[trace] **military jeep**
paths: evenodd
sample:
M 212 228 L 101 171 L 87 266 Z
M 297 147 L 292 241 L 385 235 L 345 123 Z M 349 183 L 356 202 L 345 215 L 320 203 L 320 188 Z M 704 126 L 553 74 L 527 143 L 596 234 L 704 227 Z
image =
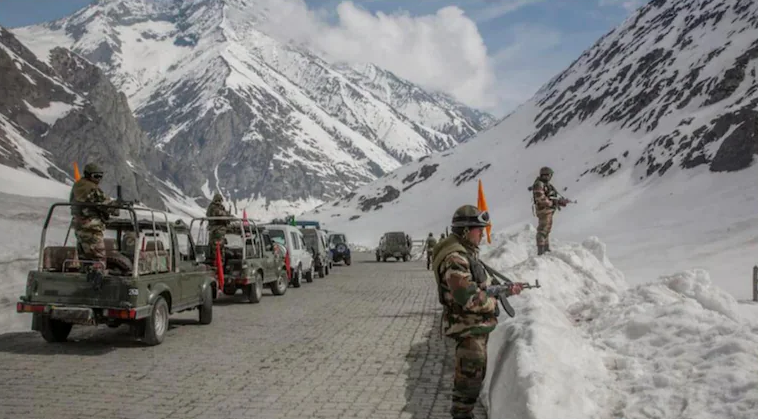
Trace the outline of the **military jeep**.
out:
M 375 253 L 377 262 L 381 260 L 386 262 L 388 258 L 393 257 L 398 261 L 402 259 L 404 262 L 409 260 L 411 256 L 411 252 L 412 242 L 407 234 L 403 232 L 387 232 L 382 237 Z
M 266 229 L 256 225 L 252 220 L 230 217 L 214 217 L 192 218 L 190 225 L 193 237 L 199 243 L 198 249 L 204 256 L 204 263 L 215 271 L 217 276 L 214 282 L 214 296 L 219 288 L 217 261 L 220 257 L 223 270 L 224 285 L 221 290 L 225 295 L 234 296 L 240 289 L 248 303 L 257 303 L 261 301 L 264 287 L 268 286 L 274 295 L 280 296 L 285 294 L 289 285 L 289 279 L 285 266 L 284 255 L 274 247 L 274 243 Z M 209 243 L 209 223 L 220 221 L 227 223 L 223 243 L 218 250 Z
M 161 344 L 169 327 L 169 315 L 187 310 L 198 309 L 200 324 L 210 324 L 212 320 L 212 276 L 207 267 L 196 262 L 193 242 L 186 224 L 181 220 L 171 223 L 165 213 L 126 204 L 111 205 L 56 203 L 49 210 L 42 230 L 38 268 L 28 274 L 25 294 L 17 304 L 17 313 L 33 313 L 32 327 L 48 342 L 65 342 L 74 324 L 83 325 L 107 324 L 110 328 L 128 324 L 134 337 L 149 345 Z M 106 263 L 81 259 L 81 246 L 69 244 L 71 224 L 61 246 L 47 246 L 46 241 L 51 219 L 56 208 L 82 206 L 117 208 L 119 216 L 105 221 L 105 235 Z M 138 219 L 138 214 L 146 216 Z M 93 269 L 97 264 L 101 269 Z
M 332 261 L 331 252 L 329 251 L 327 242 L 328 238 L 324 232 L 320 230 L 312 228 L 303 228 L 301 231 L 303 235 L 303 239 L 308 250 L 310 250 L 313 255 L 315 269 L 318 273 L 319 277 L 322 278 L 329 274 L 330 269 L 330 265 Z
M 329 241 L 328 241 L 333 263 L 343 262 L 347 266 L 351 265 L 351 251 L 344 233 L 330 232 L 328 237 Z

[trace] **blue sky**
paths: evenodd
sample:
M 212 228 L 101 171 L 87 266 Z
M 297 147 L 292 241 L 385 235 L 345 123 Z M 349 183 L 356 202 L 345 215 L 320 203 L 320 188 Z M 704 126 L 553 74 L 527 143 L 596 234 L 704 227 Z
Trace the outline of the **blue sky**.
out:
M 446 91 L 460 100 L 501 116 L 529 98 L 543 84 L 566 67 L 601 36 L 621 23 L 643 0 L 353 0 L 349 8 L 344 0 L 304 0 L 310 11 L 317 12 L 321 21 L 315 35 L 323 33 L 324 24 L 339 30 L 324 39 L 320 46 L 343 59 L 370 60 L 426 87 Z M 9 27 L 28 25 L 65 16 L 88 4 L 90 0 L 0 0 L 0 24 Z M 377 39 L 387 35 L 389 25 L 392 37 L 409 37 L 402 42 L 410 44 L 416 40 L 419 46 L 408 60 L 409 55 L 385 56 L 373 51 L 372 33 L 360 33 L 370 41 L 359 48 L 365 55 L 339 54 L 344 47 L 337 37 L 357 37 L 351 20 L 373 25 Z M 419 38 L 423 28 L 441 33 L 437 44 Z M 467 56 L 466 65 L 450 66 L 450 57 Z M 429 61 L 417 58 L 419 47 L 430 52 Z M 314 32 L 302 33 L 303 40 L 314 38 Z M 441 8 L 449 11 L 445 16 L 439 13 Z M 460 27 L 460 39 L 456 39 L 456 29 Z M 303 0 L 278 0 L 302 3 Z M 433 21 L 423 18 L 437 15 Z M 463 16 L 452 16 L 460 10 Z M 466 27 L 466 20 L 474 24 Z M 484 44 L 477 50 L 477 42 Z M 458 49 L 450 49 L 453 43 Z

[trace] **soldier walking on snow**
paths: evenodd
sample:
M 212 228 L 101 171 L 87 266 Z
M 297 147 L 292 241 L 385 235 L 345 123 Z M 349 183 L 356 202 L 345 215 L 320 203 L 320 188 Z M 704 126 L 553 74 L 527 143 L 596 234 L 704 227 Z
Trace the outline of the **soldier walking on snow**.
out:
M 538 224 L 536 238 L 538 255 L 542 255 L 546 252 L 550 252 L 549 240 L 549 236 L 552 226 L 553 215 L 556 210 L 566 206 L 570 202 L 565 198 L 559 197 L 556 189 L 550 182 L 554 172 L 550 167 L 541 167 L 539 176 L 534 182 L 531 188 L 536 215 L 538 219 Z
M 452 219 L 452 234 L 437 244 L 433 252 L 433 265 L 439 299 L 444 308 L 444 316 L 448 324 L 445 332 L 447 336 L 456 340 L 454 386 L 453 384 L 451 414 L 454 419 L 474 419 L 473 411 L 479 396 L 486 373 L 488 336 L 497 326 L 499 310 L 497 300 L 489 291 L 498 287 L 490 287 L 492 280 L 478 259 L 478 246 L 484 236 L 484 228 L 490 224 L 489 213 L 481 211 L 472 205 L 464 205 L 456 210 Z M 523 286 L 517 282 L 504 287 L 508 295 L 520 294 Z
M 72 224 L 77 242 L 77 251 L 80 255 L 80 260 L 96 262 L 86 269 L 91 272 L 100 272 L 106 268 L 106 251 L 104 241 L 105 222 L 109 219 L 110 215 L 118 216 L 119 212 L 118 208 L 112 208 L 88 206 L 71 206 Z M 105 172 L 95 163 L 87 163 L 84 168 L 84 176 L 74 183 L 71 190 L 69 201 L 70 203 L 111 205 L 115 202 L 110 198 L 99 188 L 99 184 Z
M 427 259 L 427 270 L 431 269 L 431 262 L 432 258 L 433 250 L 437 243 L 436 239 L 431 232 L 430 232 L 426 241 L 424 247 L 426 251 Z M 423 248 L 422 251 L 423 253 Z

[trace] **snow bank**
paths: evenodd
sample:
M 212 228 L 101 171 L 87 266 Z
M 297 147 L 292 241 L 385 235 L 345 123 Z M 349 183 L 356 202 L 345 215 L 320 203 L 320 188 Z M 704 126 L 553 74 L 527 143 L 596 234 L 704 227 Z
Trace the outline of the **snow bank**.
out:
M 652 418 L 756 418 L 758 413 L 758 323 L 742 319 L 740 306 L 732 296 L 713 285 L 707 272 L 702 270 L 685 271 L 634 287 L 628 286 L 622 273 L 611 264 L 606 255 L 605 245 L 596 238 L 590 238 L 581 243 L 553 243 L 553 253 L 537 257 L 534 252 L 534 227 L 528 226 L 512 235 L 495 235 L 492 245 L 482 251 L 483 258 L 515 280 L 533 282 L 538 278 L 543 288 L 524 291 L 521 296 L 509 299 L 518 313 L 512 319 L 504 314 L 490 340 L 487 378 L 482 396 L 492 419 L 529 418 L 533 419 Z

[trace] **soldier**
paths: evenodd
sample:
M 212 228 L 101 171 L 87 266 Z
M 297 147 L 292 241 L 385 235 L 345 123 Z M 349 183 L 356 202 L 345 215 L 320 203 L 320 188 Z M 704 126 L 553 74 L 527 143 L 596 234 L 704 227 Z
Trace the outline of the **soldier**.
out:
M 434 234 L 430 232 L 427 239 L 425 243 L 425 247 L 427 256 L 427 270 L 431 269 L 431 265 L 433 250 L 437 243 L 437 242 L 436 238 L 432 235 Z
M 538 218 L 538 224 L 536 238 L 538 255 L 542 255 L 546 252 L 550 252 L 549 240 L 549 236 L 552 226 L 553 213 L 560 207 L 565 207 L 569 202 L 566 198 L 559 198 L 556 188 L 550 182 L 554 171 L 548 167 L 541 167 L 539 176 L 534 182 L 531 188 L 536 215 Z
M 211 246 L 211 253 L 215 253 L 216 243 L 220 243 L 222 258 L 224 254 L 224 239 L 226 234 L 226 230 L 230 223 L 230 220 L 208 220 L 209 238 L 209 243 Z M 206 213 L 206 217 L 226 217 L 230 216 L 229 212 L 223 207 L 223 198 L 220 193 L 216 193 L 208 207 Z
M 498 323 L 497 316 L 499 312 L 496 298 L 488 292 L 491 279 L 478 260 L 478 246 L 482 239 L 485 227 L 489 225 L 489 214 L 469 205 L 464 205 L 456 210 L 452 219 L 452 233 L 434 247 L 433 264 L 439 299 L 444 308 L 444 312 L 448 325 L 445 332 L 447 336 L 456 340 L 454 385 L 452 395 L 451 415 L 455 419 L 474 419 L 473 412 L 486 374 L 488 337 Z M 515 283 L 507 287 L 507 295 L 520 294 L 522 287 L 519 283 Z
M 118 216 L 119 212 L 118 208 L 110 208 L 71 206 L 72 223 L 77 241 L 77 250 L 82 260 L 96 262 L 89 266 L 87 270 L 99 272 L 105 269 L 106 263 L 106 251 L 104 241 L 105 222 L 109 219 L 110 215 Z M 104 171 L 95 163 L 87 163 L 84 168 L 84 176 L 74 183 L 71 190 L 69 202 L 76 203 L 109 205 L 115 203 L 112 199 L 106 196 L 104 192 L 99 188 L 99 184 L 103 177 Z

